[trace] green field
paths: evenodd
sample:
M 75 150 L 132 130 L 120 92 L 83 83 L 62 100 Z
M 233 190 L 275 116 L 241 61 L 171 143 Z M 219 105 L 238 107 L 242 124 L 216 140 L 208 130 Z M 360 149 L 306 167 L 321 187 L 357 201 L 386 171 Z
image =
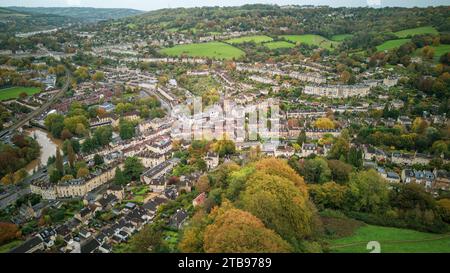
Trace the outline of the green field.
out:
M 274 40 L 270 37 L 265 35 L 256 35 L 252 36 L 247 36 L 231 39 L 224 41 L 230 44 L 240 44 L 248 42 L 260 43 L 269 42 L 273 41 Z
M 170 56 L 180 56 L 185 55 L 191 57 L 203 57 L 219 59 L 226 59 L 239 58 L 245 54 L 243 51 L 228 44 L 219 42 L 211 42 L 207 43 L 198 43 L 182 45 L 178 45 L 171 48 L 166 48 L 159 51 Z
M 41 91 L 40 88 L 34 87 L 12 87 L 10 88 L 0 89 L 0 101 L 7 100 L 11 99 L 18 98 L 20 93 L 24 92 L 28 94 L 28 95 L 32 95 L 40 92 Z
M 382 253 L 450 253 L 450 234 L 434 234 L 405 229 L 369 225 L 365 225 L 357 229 L 354 235 L 330 241 L 332 252 L 351 253 L 368 253 L 371 251 L 366 249 L 367 243 L 371 241 L 378 241 L 380 244 Z
M 380 45 L 376 47 L 378 51 L 382 51 L 389 50 L 400 47 L 402 45 L 406 43 L 411 41 L 411 39 L 397 39 L 393 40 L 389 40 Z
M 426 27 L 421 27 L 409 29 L 407 29 L 393 33 L 398 37 L 401 38 L 405 38 L 411 36 L 422 34 L 438 34 L 438 32 L 434 27 L 430 26 L 424 26 Z
M 339 43 L 337 42 L 331 41 L 324 37 L 319 35 L 309 34 L 305 34 L 307 35 L 286 35 L 280 36 L 283 38 L 289 41 L 296 43 L 304 43 L 310 45 L 315 45 L 322 48 L 329 49 L 335 48 Z
M 291 43 L 284 41 L 276 41 L 272 42 L 264 43 L 265 46 L 272 50 L 276 49 L 285 48 L 291 48 L 295 47 L 295 45 Z
M 434 57 L 434 61 L 438 62 L 441 56 L 445 54 L 450 52 L 450 44 L 442 44 L 438 46 L 431 46 L 435 51 Z M 421 56 L 421 54 L 422 48 L 417 48 L 413 54 L 413 56 Z
M 18 246 L 22 244 L 24 242 L 20 240 L 16 240 L 8 243 L 1 246 L 0 247 L 0 253 L 6 253 Z
M 338 34 L 340 35 L 335 35 L 331 37 L 332 42 L 333 41 L 340 42 L 342 41 L 350 38 L 354 36 L 351 34 Z

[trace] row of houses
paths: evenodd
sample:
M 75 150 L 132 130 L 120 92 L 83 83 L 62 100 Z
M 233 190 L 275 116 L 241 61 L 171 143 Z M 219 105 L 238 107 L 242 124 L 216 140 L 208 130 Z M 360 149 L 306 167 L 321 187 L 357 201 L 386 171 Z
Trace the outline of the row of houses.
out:
M 30 189 L 32 193 L 40 195 L 43 199 L 52 200 L 62 198 L 83 197 L 93 190 L 113 179 L 115 174 L 116 167 L 122 167 L 123 163 L 117 162 L 105 167 L 98 168 L 87 177 L 83 178 L 72 179 L 67 181 L 61 181 L 56 184 L 51 183 L 48 179 L 48 175 L 34 181 L 30 185 Z

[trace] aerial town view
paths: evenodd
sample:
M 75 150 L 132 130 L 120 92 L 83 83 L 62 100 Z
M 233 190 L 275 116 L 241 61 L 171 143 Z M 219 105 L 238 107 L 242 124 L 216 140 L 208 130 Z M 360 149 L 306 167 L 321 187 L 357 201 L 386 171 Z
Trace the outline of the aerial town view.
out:
M 198 0 L 194 1 L 1 0 L 0 8 L 0 253 L 171 253 L 324 253 L 450 253 L 450 2 L 446 0 L 405 1 L 401 0 L 237 1 Z M 255 264 L 270 267 L 268 259 Z

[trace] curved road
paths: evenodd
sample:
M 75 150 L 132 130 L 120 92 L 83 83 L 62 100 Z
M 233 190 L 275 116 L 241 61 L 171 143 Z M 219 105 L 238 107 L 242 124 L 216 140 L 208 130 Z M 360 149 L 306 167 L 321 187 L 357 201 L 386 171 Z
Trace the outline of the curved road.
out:
M 70 82 L 70 74 L 68 69 L 66 67 L 66 81 L 62 89 L 57 93 L 49 100 L 40 107 L 31 113 L 25 118 L 4 130 L 0 133 L 0 138 L 2 138 L 12 132 L 13 132 L 23 126 L 35 117 L 41 114 L 45 111 L 58 99 L 68 90 Z

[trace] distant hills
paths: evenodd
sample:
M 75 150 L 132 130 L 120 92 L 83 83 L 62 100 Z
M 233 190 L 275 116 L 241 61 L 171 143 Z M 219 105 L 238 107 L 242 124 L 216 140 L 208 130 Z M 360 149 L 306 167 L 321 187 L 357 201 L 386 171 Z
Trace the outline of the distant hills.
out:
M 86 22 L 95 22 L 103 20 L 117 19 L 140 14 L 145 12 L 133 9 L 111 8 L 101 8 L 79 7 L 8 7 L 8 9 L 22 13 L 55 15 L 69 17 Z
M 2 34 L 9 33 L 16 33 L 37 31 L 51 29 L 76 24 L 89 23 L 93 23 L 106 20 L 118 19 L 141 14 L 145 12 L 132 9 L 110 9 L 75 7 L 53 7 L 49 8 L 43 7 L 10 7 L 4 8 L 0 7 L 0 31 Z

